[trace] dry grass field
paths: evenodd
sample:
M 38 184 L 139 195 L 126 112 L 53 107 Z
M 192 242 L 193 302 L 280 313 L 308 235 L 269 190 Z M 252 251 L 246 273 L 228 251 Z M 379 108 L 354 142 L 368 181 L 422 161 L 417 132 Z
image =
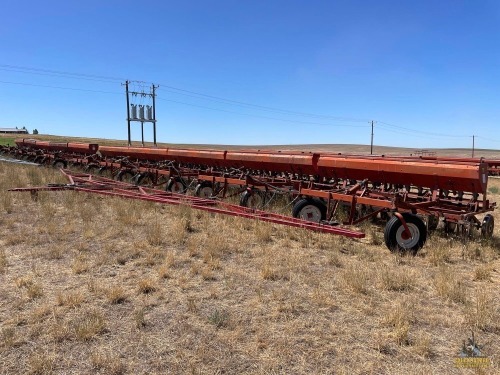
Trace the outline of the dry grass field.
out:
M 424 250 L 415 257 L 391 254 L 382 243 L 382 227 L 365 226 L 366 239 L 357 240 L 196 211 L 186 207 L 174 207 L 68 192 L 41 193 L 35 202 L 28 193 L 6 192 L 7 188 L 43 185 L 50 182 L 65 182 L 56 170 L 0 162 L 0 374 L 397 374 L 465 374 L 477 371 L 454 368 L 454 360 L 471 331 L 494 366 L 479 373 L 492 374 L 500 372 L 500 231 L 497 224 L 493 241 L 467 241 L 447 237 L 440 228 L 431 235 Z M 500 179 L 490 181 L 491 199 L 500 201 Z

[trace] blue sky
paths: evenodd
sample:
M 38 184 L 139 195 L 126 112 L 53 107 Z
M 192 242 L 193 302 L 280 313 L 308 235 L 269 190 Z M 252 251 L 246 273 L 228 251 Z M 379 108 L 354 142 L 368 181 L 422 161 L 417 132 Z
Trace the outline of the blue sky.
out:
M 472 135 L 476 135 L 476 147 L 500 149 L 500 1 L 385 1 L 141 1 L 48 1 L 3 1 L 3 20 L 0 24 L 0 97 L 2 113 L 0 127 L 23 126 L 48 134 L 126 139 L 126 109 L 123 82 L 127 79 L 159 84 L 157 110 L 159 141 L 177 143 L 233 144 L 370 143 L 371 120 L 375 121 L 374 144 L 420 148 L 443 147 L 471 147 Z M 145 124 L 145 139 L 152 140 L 152 126 Z M 140 124 L 134 123 L 133 139 L 140 139 Z

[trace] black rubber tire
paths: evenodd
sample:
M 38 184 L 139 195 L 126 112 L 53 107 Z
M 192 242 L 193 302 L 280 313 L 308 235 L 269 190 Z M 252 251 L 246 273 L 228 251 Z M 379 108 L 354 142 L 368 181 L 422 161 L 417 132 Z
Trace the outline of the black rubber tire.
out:
M 418 216 L 408 213 L 403 213 L 402 215 L 412 233 L 413 237 L 407 240 L 403 239 L 401 235 L 404 230 L 401 220 L 395 215 L 387 222 L 384 232 L 384 240 L 388 249 L 393 252 L 407 252 L 415 254 L 424 246 L 427 236 L 427 229 L 425 224 Z
M 65 160 L 61 159 L 55 159 L 52 164 L 53 167 L 58 169 L 62 168 L 66 169 L 67 167 L 67 162 Z
M 186 192 L 187 188 L 185 181 L 180 177 L 176 177 L 174 178 L 170 178 L 166 185 L 165 190 L 171 192 L 179 194 L 183 194 Z M 179 183 L 182 187 L 183 188 L 179 190 Z
M 326 215 L 327 209 L 326 205 L 320 199 L 314 198 L 303 198 L 295 203 L 292 209 L 292 215 L 293 217 L 316 222 L 319 222 L 326 219 Z M 313 216 L 316 211 L 316 219 L 321 218 L 318 220 L 313 220 Z M 314 210 L 311 212 L 307 213 L 307 210 Z
M 209 182 L 207 182 L 205 181 L 198 184 L 195 189 L 195 196 L 203 198 L 210 198 L 203 193 L 205 192 L 206 194 L 206 188 L 210 188 L 212 191 L 210 195 L 211 197 L 214 191 L 212 184 Z
M 260 209 L 263 207 L 264 203 L 264 199 L 260 191 L 256 190 L 251 191 L 247 190 L 241 194 L 240 201 L 240 206 L 245 207 Z
M 488 239 L 492 237 L 493 236 L 494 228 L 494 218 L 491 214 L 487 214 L 483 219 L 481 226 L 481 236 L 484 238 Z
M 124 182 L 133 183 L 135 175 L 131 170 L 120 170 L 118 174 L 116 176 L 116 180 Z

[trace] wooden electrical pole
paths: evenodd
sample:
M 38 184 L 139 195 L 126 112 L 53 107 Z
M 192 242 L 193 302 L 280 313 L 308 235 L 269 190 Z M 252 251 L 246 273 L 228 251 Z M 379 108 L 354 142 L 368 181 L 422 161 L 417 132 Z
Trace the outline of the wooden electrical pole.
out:
M 155 96 L 156 96 L 155 89 L 159 87 L 152 84 L 152 108 L 153 130 L 154 142 L 154 146 L 157 147 L 156 132 L 156 115 Z
M 129 83 L 128 79 L 125 83 L 126 89 L 126 96 L 127 114 L 128 133 L 128 145 L 130 148 L 131 144 L 131 136 L 130 117 L 130 113 L 129 94 Z
M 374 130 L 374 122 L 372 119 L 371 124 L 371 142 L 370 155 L 374 154 L 373 153 L 373 146 Z

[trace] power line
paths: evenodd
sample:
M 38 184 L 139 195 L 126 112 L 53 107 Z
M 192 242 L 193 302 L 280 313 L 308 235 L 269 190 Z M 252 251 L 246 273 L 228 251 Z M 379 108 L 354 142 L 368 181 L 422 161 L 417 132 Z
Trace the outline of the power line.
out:
M 290 111 L 268 108 L 259 106 L 258 110 L 266 112 L 273 112 L 281 114 L 322 119 L 331 119 L 340 121 L 355 122 L 366 122 L 368 120 L 347 118 L 316 114 L 310 114 L 298 112 L 294 113 L 290 113 Z M 251 108 L 250 105 L 235 102 L 233 103 L 223 99 L 207 98 L 192 94 L 180 92 L 174 90 L 168 89 L 170 88 L 165 89 L 165 85 L 161 88 L 168 92 L 193 98 L 207 100 L 218 103 L 227 104 L 244 108 Z M 258 105 L 252 105 L 256 107 Z
M 396 133 L 394 134 L 410 135 L 413 137 L 429 139 L 438 140 L 442 140 L 442 138 L 439 138 L 435 136 L 429 135 L 434 133 L 429 133 L 419 134 L 421 133 L 414 134 L 414 133 L 402 130 L 381 127 L 382 130 L 389 132 Z M 470 136 L 455 136 L 458 138 L 470 138 Z M 448 137 L 445 135 L 441 135 L 438 137 Z
M 300 112 L 281 109 L 248 103 L 240 101 L 199 93 L 193 91 L 176 88 L 171 86 L 159 83 L 164 88 L 168 88 L 175 91 L 183 95 L 190 94 L 189 96 L 194 95 L 197 97 L 207 98 L 224 102 L 231 104 L 236 104 L 242 106 L 252 107 L 267 111 L 279 112 L 283 114 L 297 115 L 305 117 L 312 117 L 319 118 L 332 119 L 341 121 L 356 122 L 368 122 L 368 119 L 355 118 L 336 116 L 314 114 L 305 112 Z
M 268 112 L 272 112 L 289 115 L 322 119 L 329 119 L 348 122 L 370 122 L 366 119 L 325 115 L 289 110 L 249 103 L 184 89 L 165 84 L 160 84 L 162 88 L 169 92 L 199 99 L 208 100 L 224 104 L 228 104 L 246 108 L 252 108 Z M 65 78 L 98 81 L 108 83 L 123 82 L 124 78 L 106 76 L 71 72 L 4 64 L 0 64 L 0 70 L 31 74 L 51 76 Z M 336 125 L 304 121 L 290 120 L 251 114 L 209 107 L 162 98 L 158 99 L 175 103 L 211 110 L 241 115 L 302 124 L 309 124 L 325 126 L 335 126 L 366 127 L 361 125 Z M 421 134 L 424 136 L 463 138 L 470 137 L 469 135 L 458 135 L 437 133 L 413 129 L 380 121 L 376 123 L 383 129 L 394 133 L 405 134 Z M 0 81 L 0 83 L 39 87 L 77 91 L 114 94 L 120 94 L 120 93 L 101 90 L 94 90 L 47 85 L 43 85 L 6 81 Z M 494 140 L 477 136 L 475 137 L 495 142 L 500 142 L 500 140 Z M 134 81 L 140 83 L 145 81 Z
M 364 128 L 369 127 L 366 125 L 353 125 L 329 124 L 305 121 L 275 118 L 276 117 L 265 116 L 254 114 L 245 113 L 217 108 L 208 107 L 164 98 L 158 97 L 156 98 L 160 100 L 209 110 L 235 114 L 240 115 L 273 120 L 277 121 L 308 125 L 313 125 L 331 127 L 337 127 Z M 36 87 L 67 90 L 86 92 L 112 94 L 121 95 L 123 93 L 100 90 L 96 90 L 57 86 L 49 85 L 43 85 L 17 82 L 7 81 L 0 81 L 0 83 Z M 382 126 L 382 129 L 393 133 L 406 135 L 412 132 L 422 133 L 422 135 L 412 135 L 421 138 L 429 138 L 427 134 L 443 136 L 447 136 L 448 135 L 419 131 L 414 131 L 410 129 L 386 123 L 381 123 L 383 124 L 390 125 L 398 130 L 393 129 Z M 453 136 L 456 137 L 462 138 L 465 136 Z M 489 140 L 479 136 L 476 137 Z M 500 142 L 496 140 L 491 140 L 495 142 Z
M 48 85 L 44 85 L 25 83 L 18 82 L 4 81 L 0 81 L 0 83 L 27 86 L 58 89 L 77 91 L 90 92 L 99 93 L 114 94 L 123 95 L 123 93 L 113 92 L 110 91 L 96 90 L 87 89 L 75 88 L 56 86 Z
M 311 125 L 315 125 L 331 127 L 367 127 L 360 125 L 352 125 L 330 124 L 320 123 L 314 122 L 285 119 L 246 113 L 239 112 L 197 105 L 195 104 L 182 102 L 163 98 L 157 97 L 157 99 L 161 100 L 175 103 L 199 108 L 223 112 L 236 114 L 246 116 L 268 119 L 277 121 L 301 124 Z M 98 93 L 113 94 L 122 95 L 122 93 L 109 91 L 75 88 L 58 86 L 34 84 L 17 82 L 7 81 L 0 81 L 0 83 L 26 86 L 46 88 L 67 90 L 76 91 Z
M 38 75 L 55 77 L 64 78 L 75 79 L 102 82 L 116 84 L 116 81 L 112 80 L 107 80 L 95 78 L 81 77 L 76 77 L 74 76 L 57 73 L 48 73 L 40 72 L 32 71 L 34 72 L 14 69 L 2 68 L 0 66 L 0 71 L 15 72 L 27 74 Z
M 488 141 L 499 143 L 500 143 L 500 140 L 493 139 L 489 138 L 487 138 L 480 136 L 477 135 L 474 137 Z
M 471 136 L 465 135 L 455 135 L 438 133 L 430 132 L 408 128 L 384 122 L 379 121 L 379 124 L 382 124 L 383 129 L 385 124 L 386 127 L 390 127 L 402 130 L 406 130 L 408 132 L 415 133 L 419 133 L 425 135 L 429 135 L 443 137 L 465 138 Z M 386 130 L 390 130 L 386 128 Z
M 366 128 L 366 125 L 348 125 L 332 124 L 318 123 L 314 122 L 293 120 L 276 118 L 274 117 L 265 116 L 252 114 L 233 111 L 215 108 L 209 107 L 188 103 L 157 97 L 157 99 L 170 102 L 191 106 L 199 108 L 222 112 L 254 117 L 274 120 L 278 121 L 295 123 L 302 124 L 316 125 L 334 127 L 355 127 L 359 128 L 362 127 Z
M 208 100 L 221 102 L 240 106 L 251 107 L 266 111 L 277 112 L 283 114 L 293 115 L 307 117 L 330 119 L 349 122 L 368 122 L 368 119 L 355 118 L 338 116 L 325 115 L 281 109 L 272 107 L 259 105 L 236 100 L 224 98 L 184 89 L 161 83 L 158 84 L 164 89 L 164 88 L 173 93 Z M 94 80 L 106 82 L 115 81 L 124 81 L 127 79 L 121 78 L 86 74 L 44 69 L 27 67 L 12 65 L 0 64 L 0 70 L 9 71 L 14 71 L 22 73 L 44 75 L 63 77 L 78 79 Z M 137 82 L 145 82 L 143 81 L 134 81 Z
M 33 71 L 43 73 L 59 74 L 63 75 L 72 76 L 92 78 L 102 79 L 109 80 L 118 81 L 120 82 L 124 79 L 120 78 L 97 75 L 78 73 L 62 71 L 53 70 L 37 68 L 18 66 L 14 65 L 0 64 L 0 67 L 5 68 L 17 69 L 18 70 Z

